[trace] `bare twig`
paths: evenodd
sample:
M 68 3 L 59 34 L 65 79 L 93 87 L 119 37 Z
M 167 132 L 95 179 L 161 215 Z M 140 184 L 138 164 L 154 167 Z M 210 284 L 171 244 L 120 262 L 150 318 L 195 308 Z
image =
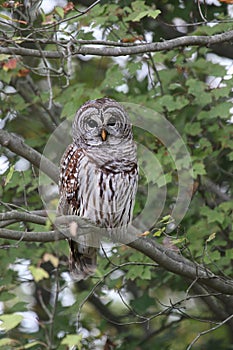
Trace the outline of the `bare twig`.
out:
M 208 22 L 202 11 L 201 7 L 200 0 L 198 0 L 197 3 L 198 8 L 200 16 L 204 23 L 207 23 Z
M 230 315 L 230 316 L 226 318 L 226 319 L 215 326 L 205 331 L 200 332 L 194 339 L 187 348 L 186 350 L 190 350 L 193 346 L 199 339 L 202 336 L 214 331 L 228 322 L 233 318 L 233 314 Z
M 125 332 L 125 327 L 121 327 L 120 324 L 120 322 L 123 316 L 114 314 L 95 294 L 93 294 L 89 297 L 88 301 L 94 305 L 94 306 L 102 316 L 107 321 L 113 325 L 119 332 Z M 78 286 L 78 290 L 85 291 L 87 291 L 89 287 L 87 283 L 84 281 L 79 281 L 77 285 Z

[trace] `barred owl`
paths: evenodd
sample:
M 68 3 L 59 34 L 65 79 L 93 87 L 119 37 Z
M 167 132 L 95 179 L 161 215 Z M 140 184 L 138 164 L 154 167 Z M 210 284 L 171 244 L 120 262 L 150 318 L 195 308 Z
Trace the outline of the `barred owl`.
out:
M 60 215 L 76 215 L 89 219 L 97 226 L 110 229 L 127 227 L 131 223 L 138 178 L 138 169 L 136 153 L 136 146 L 133 140 L 132 127 L 128 116 L 122 106 L 114 100 L 109 98 L 102 98 L 86 102 L 78 111 L 75 117 L 72 128 L 73 140 L 72 144 L 68 146 L 62 158 L 60 168 L 60 181 L 59 185 L 60 197 L 58 211 Z M 79 237 L 76 241 L 69 238 L 70 250 L 70 270 L 73 277 L 77 280 L 85 279 L 96 270 L 97 248 L 90 237 Z

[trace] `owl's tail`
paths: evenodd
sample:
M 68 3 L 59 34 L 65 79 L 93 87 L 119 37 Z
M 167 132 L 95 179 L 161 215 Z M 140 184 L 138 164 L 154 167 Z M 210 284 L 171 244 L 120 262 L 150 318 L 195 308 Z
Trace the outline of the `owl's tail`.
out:
M 70 249 L 70 271 L 72 276 L 75 281 L 78 281 L 86 279 L 95 273 L 96 268 L 97 264 L 97 248 L 93 247 L 89 247 L 72 240 L 69 241 Z

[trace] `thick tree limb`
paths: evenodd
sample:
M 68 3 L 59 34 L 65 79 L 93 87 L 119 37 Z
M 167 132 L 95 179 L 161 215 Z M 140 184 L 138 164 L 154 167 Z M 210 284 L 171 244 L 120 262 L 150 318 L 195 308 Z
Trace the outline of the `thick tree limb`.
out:
M 194 263 L 177 253 L 168 249 L 154 240 L 147 238 L 139 238 L 127 245 L 139 251 L 149 257 L 166 270 L 174 273 L 204 285 L 215 291 L 229 295 L 233 295 L 233 280 L 228 280 L 216 275 L 202 266 Z M 47 242 L 59 240 L 67 238 L 66 236 L 55 231 L 43 232 L 26 232 L 4 229 L 0 229 L 0 237 L 13 240 L 37 242 Z
M 58 183 L 58 170 L 56 166 L 42 155 L 34 149 L 27 145 L 23 140 L 23 139 L 16 135 L 1 129 L 0 132 L 0 143 L 2 146 L 7 148 L 18 155 L 19 155 L 31 162 L 31 163 L 39 169 L 39 168 L 52 179 L 57 183 Z M 43 162 L 40 161 L 43 160 Z
M 127 245 L 141 252 L 163 267 L 167 270 L 187 278 L 191 278 L 209 287 L 213 288 L 213 290 L 226 294 L 233 295 L 233 281 L 224 279 L 214 274 L 200 265 L 193 264 L 192 262 L 178 254 L 168 249 L 157 243 L 151 239 L 146 239 L 140 238 Z
M 220 203 L 226 201 L 230 201 L 231 199 L 231 197 L 226 193 L 222 192 L 220 187 L 211 180 L 206 177 L 202 177 L 202 182 L 204 187 L 208 190 L 216 195 L 219 199 Z
M 40 57 L 49 58 L 53 59 L 62 58 L 70 55 L 74 56 L 78 54 L 84 55 L 107 56 L 120 56 L 141 54 L 151 52 L 155 52 L 175 49 L 176 47 L 193 46 L 207 46 L 221 43 L 231 41 L 233 40 L 233 30 L 227 32 L 210 36 L 184 36 L 162 42 L 144 43 L 140 43 L 136 45 L 132 45 L 124 46 L 120 45 L 117 47 L 109 47 L 107 40 L 102 47 L 95 47 L 89 46 L 86 41 L 84 46 L 82 42 L 71 42 L 72 46 L 72 51 L 68 50 L 58 51 L 52 51 L 31 49 L 22 47 L 6 46 L 0 47 L 0 53 L 2 54 Z M 57 42 L 56 45 L 63 46 L 63 43 Z

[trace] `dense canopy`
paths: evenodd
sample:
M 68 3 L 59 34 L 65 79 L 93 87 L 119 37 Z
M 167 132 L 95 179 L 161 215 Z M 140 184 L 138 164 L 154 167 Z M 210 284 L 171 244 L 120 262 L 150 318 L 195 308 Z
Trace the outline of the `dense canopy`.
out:
M 170 349 L 198 349 L 225 350 L 233 348 L 233 240 L 232 223 L 233 131 L 232 116 L 233 58 L 232 1 L 135 0 L 57 1 L 0 1 L 0 172 L 1 176 L 0 199 L 0 348 L 5 349 Z M 132 120 L 140 167 L 140 178 L 134 211 L 136 236 L 123 244 L 105 244 L 98 255 L 98 268 L 94 277 L 75 283 L 69 275 L 68 245 L 63 234 L 56 231 L 54 214 L 58 203 L 57 181 L 60 156 L 70 141 L 69 129 L 77 110 L 85 101 L 107 96 L 120 102 L 127 110 Z M 86 222 L 80 219 L 77 224 L 85 228 Z

